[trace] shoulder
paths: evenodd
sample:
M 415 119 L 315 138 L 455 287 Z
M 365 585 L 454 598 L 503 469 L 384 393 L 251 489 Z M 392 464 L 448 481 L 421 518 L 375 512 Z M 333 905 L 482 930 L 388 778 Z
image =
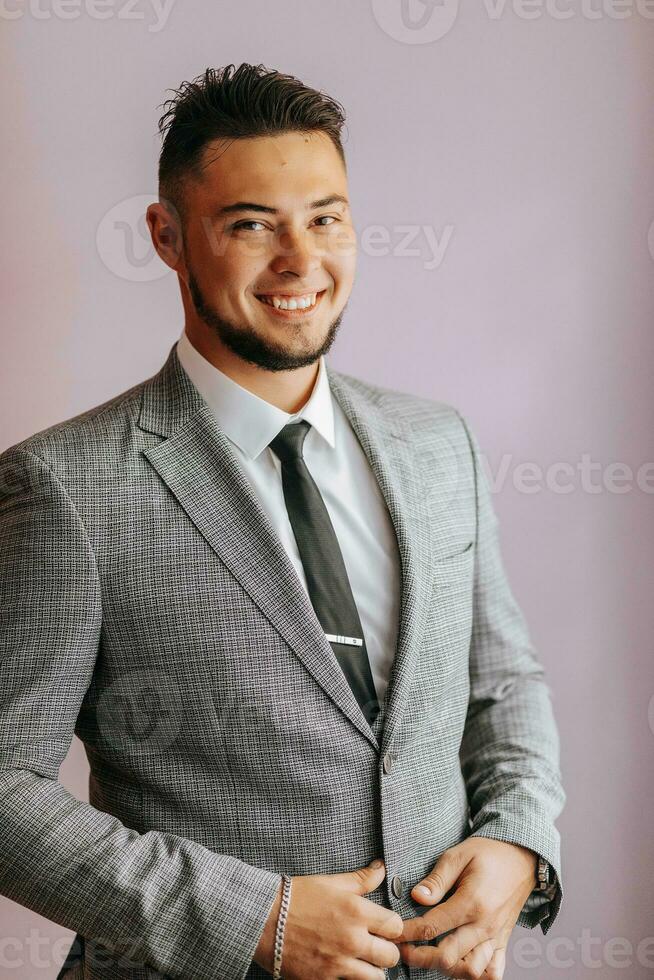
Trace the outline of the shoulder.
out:
M 87 467 L 94 468 L 104 460 L 110 461 L 120 459 L 132 447 L 136 420 L 140 407 L 143 390 L 148 381 L 144 380 L 107 400 L 76 415 L 37 432 L 11 446 L 2 453 L 2 457 L 36 457 L 58 475 L 64 476 L 73 468 L 79 471 Z
M 468 423 L 458 408 L 447 402 L 407 392 L 398 388 L 382 386 L 346 373 L 331 369 L 330 374 L 350 392 L 392 417 L 400 419 L 404 427 L 416 435 L 435 432 L 461 438 L 467 443 L 470 435 Z

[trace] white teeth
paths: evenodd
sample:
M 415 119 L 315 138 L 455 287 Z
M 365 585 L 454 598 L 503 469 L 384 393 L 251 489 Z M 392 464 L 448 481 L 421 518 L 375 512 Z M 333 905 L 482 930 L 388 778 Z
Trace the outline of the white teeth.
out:
M 260 297 L 263 302 L 273 305 L 276 309 L 294 310 L 299 309 L 307 309 L 315 305 L 317 296 L 317 292 L 301 297 L 296 297 L 288 299 L 277 296 L 266 296 Z

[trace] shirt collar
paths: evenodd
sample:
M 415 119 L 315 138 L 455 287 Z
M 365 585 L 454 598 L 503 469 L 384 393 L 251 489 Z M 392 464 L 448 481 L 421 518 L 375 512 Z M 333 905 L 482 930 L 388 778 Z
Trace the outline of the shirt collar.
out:
M 176 347 L 178 359 L 190 379 L 213 412 L 221 428 L 247 457 L 254 459 L 264 450 L 286 424 L 302 419 L 308 421 L 333 449 L 335 442 L 333 402 L 323 356 L 320 357 L 318 375 L 309 399 L 297 413 L 289 414 L 249 391 L 213 365 L 196 350 L 183 330 Z

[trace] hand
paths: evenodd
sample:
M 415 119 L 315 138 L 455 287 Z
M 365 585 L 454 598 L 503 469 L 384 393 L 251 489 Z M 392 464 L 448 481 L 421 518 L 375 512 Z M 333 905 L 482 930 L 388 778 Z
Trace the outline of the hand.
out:
M 521 910 L 536 884 L 537 855 L 533 850 L 517 845 L 487 838 L 471 836 L 443 853 L 429 875 L 412 889 L 412 897 L 422 904 L 435 907 L 420 916 L 404 921 L 403 934 L 398 938 L 402 960 L 414 968 L 439 969 L 448 976 L 465 980 L 502 980 L 505 968 L 505 952 L 509 937 Z M 434 940 L 445 932 L 449 934 L 435 946 L 417 946 L 408 940 Z M 420 893 L 421 884 L 429 888 L 430 895 Z
M 292 878 L 290 902 L 284 933 L 282 968 L 283 980 L 386 980 L 383 968 L 395 966 L 400 960 L 398 946 L 393 941 L 402 933 L 403 921 L 398 914 L 363 897 L 378 887 L 384 879 L 386 871 L 382 861 L 377 868 L 371 865 L 347 873 L 301 876 Z M 252 959 L 272 975 L 274 959 L 274 942 L 282 891 L 281 886 Z

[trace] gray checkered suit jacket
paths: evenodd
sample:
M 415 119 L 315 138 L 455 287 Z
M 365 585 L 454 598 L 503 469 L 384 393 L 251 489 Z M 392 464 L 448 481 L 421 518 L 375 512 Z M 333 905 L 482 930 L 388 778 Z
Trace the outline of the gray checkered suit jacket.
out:
M 401 631 L 386 700 L 372 729 L 368 726 L 286 554 L 208 407 L 180 367 L 174 344 L 161 371 L 112 400 L 18 443 L 0 455 L 0 893 L 79 934 L 82 955 L 65 970 L 67 980 L 145 980 L 158 977 L 230 980 L 268 976 L 251 960 L 281 876 L 344 872 L 384 856 L 388 876 L 369 898 L 409 918 L 424 911 L 408 894 L 443 851 L 472 833 L 526 845 L 546 858 L 559 874 L 556 896 L 544 905 L 528 900 L 518 923 L 548 931 L 561 905 L 559 835 L 553 823 L 564 803 L 549 688 L 503 571 L 494 516 L 474 436 L 453 407 L 363 382 L 328 368 L 329 382 L 362 444 L 388 504 L 402 559 Z M 76 799 L 56 781 L 74 733 L 83 741 L 90 765 L 89 804 Z M 437 971 L 411 970 L 415 979 L 441 977 Z M 387 975 L 409 976 L 404 966 Z

